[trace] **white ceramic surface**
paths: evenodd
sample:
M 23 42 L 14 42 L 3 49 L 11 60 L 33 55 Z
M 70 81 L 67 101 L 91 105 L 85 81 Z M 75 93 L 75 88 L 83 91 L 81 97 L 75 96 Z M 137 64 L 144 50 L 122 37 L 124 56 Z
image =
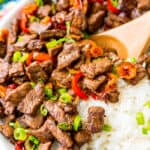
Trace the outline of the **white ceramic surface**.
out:
M 15 18 L 17 16 L 21 9 L 25 4 L 30 3 L 33 1 L 31 0 L 20 0 L 20 1 L 17 6 L 13 9 L 1 20 L 0 24 L 0 28 L 9 28 L 11 23 L 14 17 Z M 14 150 L 14 146 L 11 144 L 10 143 L 5 137 L 4 139 L 4 136 L 0 134 L 0 150 Z

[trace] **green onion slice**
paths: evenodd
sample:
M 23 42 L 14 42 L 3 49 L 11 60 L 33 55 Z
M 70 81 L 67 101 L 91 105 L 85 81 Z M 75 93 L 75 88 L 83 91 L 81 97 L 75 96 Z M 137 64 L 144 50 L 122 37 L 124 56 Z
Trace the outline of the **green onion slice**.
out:
M 108 132 L 109 132 L 113 129 L 112 128 L 110 125 L 106 124 L 104 124 L 102 130 Z
M 29 21 L 30 23 L 35 22 L 39 22 L 41 20 L 39 18 L 35 16 L 31 16 L 29 19 Z
M 16 51 L 13 55 L 13 62 L 19 62 L 19 61 L 21 57 L 21 52 L 20 51 Z
M 67 91 L 67 89 L 65 88 L 60 88 L 57 90 L 60 95 L 66 93 Z
M 19 140 L 24 141 L 25 140 L 27 136 L 26 131 L 24 128 L 16 128 L 14 131 L 14 136 L 15 140 Z
M 45 90 L 45 95 L 49 98 L 51 98 L 53 96 L 53 92 L 52 89 L 47 86 L 45 86 L 44 92 Z
M 35 88 L 36 84 L 37 83 L 31 82 L 30 81 L 30 86 L 31 84 L 32 88 Z
M 67 35 L 70 34 L 70 29 L 71 25 L 69 21 L 68 22 L 67 20 L 66 25 L 67 30 L 66 31 Z
M 146 107 L 150 108 L 150 101 L 148 101 L 143 105 Z
M 20 58 L 19 62 L 25 62 L 27 59 L 29 55 L 30 54 L 26 53 Z
M 59 123 L 57 126 L 61 129 L 64 130 L 68 130 L 70 128 L 68 123 L 66 122 L 61 122 L 63 123 Z
M 66 103 L 72 103 L 72 96 L 71 95 L 67 93 L 65 93 L 61 94 L 61 96 L 59 98 L 60 101 Z
M 147 136 L 148 132 L 147 128 L 142 127 L 144 128 L 142 128 L 142 132 L 145 136 L 146 134 Z
M 43 0 L 35 0 L 35 3 L 39 6 L 43 6 L 44 4 Z
M 119 1 L 120 0 L 111 0 L 111 1 L 113 5 L 113 6 L 118 7 Z
M 40 108 L 40 111 L 43 116 L 47 116 L 48 112 L 48 110 L 44 107 L 43 103 Z
M 19 36 L 17 40 L 17 42 L 22 42 L 23 40 L 23 36 Z
M 78 115 L 77 115 L 74 120 L 73 123 L 73 129 L 74 131 L 78 131 L 79 127 L 80 129 L 81 123 L 81 117 Z
M 138 125 L 144 125 L 145 121 L 144 118 L 144 114 L 141 112 L 137 112 L 136 117 L 136 121 Z

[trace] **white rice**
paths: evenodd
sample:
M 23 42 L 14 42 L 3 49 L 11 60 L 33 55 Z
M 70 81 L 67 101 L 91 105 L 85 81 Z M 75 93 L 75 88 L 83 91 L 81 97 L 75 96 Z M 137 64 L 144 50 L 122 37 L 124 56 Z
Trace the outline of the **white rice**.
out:
M 135 86 L 127 85 L 124 81 L 120 80 L 118 84 L 119 89 L 120 93 L 119 102 L 114 104 L 109 103 L 107 104 L 101 101 L 91 99 L 88 101 L 83 101 L 79 104 L 78 109 L 83 119 L 83 121 L 86 120 L 87 115 L 87 111 L 90 106 L 100 106 L 104 107 L 106 114 L 105 122 L 106 124 L 110 124 L 112 127 L 112 131 L 110 132 L 103 131 L 99 133 L 92 136 L 92 141 L 82 146 L 81 150 L 150 150 L 150 132 L 147 136 L 142 133 L 142 126 L 137 125 L 135 117 L 137 112 L 143 112 L 146 120 L 150 119 L 150 108 L 146 108 L 143 104 L 149 100 L 150 100 L 150 80 L 146 79 L 145 79 Z

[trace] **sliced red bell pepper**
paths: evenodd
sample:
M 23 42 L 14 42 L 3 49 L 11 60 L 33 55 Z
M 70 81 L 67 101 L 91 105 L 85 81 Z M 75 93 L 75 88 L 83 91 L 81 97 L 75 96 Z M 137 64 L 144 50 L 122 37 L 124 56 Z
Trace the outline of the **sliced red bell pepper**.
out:
M 82 8 L 82 1 L 81 0 L 77 0 L 77 4 L 79 8 Z
M 23 147 L 23 142 L 22 141 L 18 141 L 15 145 L 15 150 L 25 150 L 24 145 Z
M 80 72 L 76 74 L 75 75 L 72 81 L 72 89 L 74 90 L 75 94 L 79 96 L 81 98 L 85 100 L 88 98 L 88 97 L 84 91 L 82 91 L 82 90 L 78 84 L 79 78 L 80 80 L 83 76 L 84 75 Z
M 17 87 L 17 85 L 13 83 L 14 84 L 9 84 L 8 87 L 10 89 L 16 89 Z
M 27 15 L 23 13 L 21 17 L 20 23 L 20 27 L 22 31 L 23 32 L 28 33 L 29 31 L 28 27 L 27 29 L 27 24 L 28 20 Z
M 51 58 L 49 54 L 45 53 L 41 53 L 43 52 L 36 54 L 38 55 L 33 56 L 33 60 L 35 60 L 41 62 L 48 60 L 52 59 Z
M 108 11 L 112 12 L 113 13 L 118 14 L 120 10 L 117 8 L 117 4 L 116 7 L 113 3 L 113 0 L 108 0 L 107 5 Z
M 89 4 L 90 3 L 98 2 L 97 3 L 103 4 L 104 0 L 88 0 Z
M 33 53 L 30 53 L 26 61 L 26 64 L 29 65 L 30 65 L 33 59 Z

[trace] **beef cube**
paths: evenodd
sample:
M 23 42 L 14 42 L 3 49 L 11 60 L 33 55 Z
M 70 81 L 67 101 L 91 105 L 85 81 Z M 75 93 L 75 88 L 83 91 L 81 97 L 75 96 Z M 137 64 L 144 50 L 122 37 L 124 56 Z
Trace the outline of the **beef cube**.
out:
M 147 73 L 150 80 L 150 64 L 148 64 L 146 68 Z
M 89 142 L 89 141 L 91 138 L 91 136 L 89 132 L 85 130 L 83 130 L 76 132 L 74 135 L 74 139 L 76 143 L 80 146 L 84 144 L 85 143 Z
M 65 22 L 65 18 L 67 14 L 67 12 L 65 11 L 59 11 L 61 12 L 57 12 L 52 18 L 53 22 L 55 22 L 57 24 L 61 24 Z
M 15 85 L 19 85 L 23 84 L 23 83 L 28 81 L 28 79 L 26 75 L 22 75 L 24 76 L 11 77 L 13 78 L 11 79 L 13 83 L 17 84 Z
M 52 144 L 51 140 L 50 142 L 42 143 L 41 142 L 38 148 L 38 150 L 50 150 L 52 145 Z
M 54 70 L 52 73 L 51 78 L 57 82 L 61 85 L 65 87 L 69 87 L 67 88 L 71 87 L 72 75 L 64 71 L 62 71 Z
M 84 78 L 83 81 L 83 86 L 84 88 L 88 88 L 89 90 L 94 91 L 102 84 L 106 81 L 106 76 L 102 75 L 100 76 L 93 80 L 93 79 Z
M 66 31 L 59 29 L 53 29 L 45 31 L 44 31 L 40 33 L 40 39 L 43 40 L 47 40 L 51 38 L 61 38 L 65 36 L 66 32 Z
M 48 61 L 45 61 L 40 64 L 42 68 L 46 73 L 50 74 L 52 72 L 53 66 L 53 62 L 50 60 L 46 60 Z
M 26 70 L 27 75 L 31 81 L 38 82 L 40 80 L 44 80 L 44 81 L 48 79 L 48 77 L 46 73 L 42 68 L 38 62 L 34 62 L 28 66 Z
M 1 58 L 0 61 L 0 83 L 4 83 L 6 80 L 8 76 L 9 68 L 9 64 L 3 60 Z
M 150 0 L 137 0 L 138 6 L 138 8 L 142 10 L 146 10 L 150 9 Z
M 27 49 L 30 51 L 39 51 L 43 48 L 44 44 L 43 42 L 37 39 L 33 40 L 30 40 L 27 46 Z
M 7 94 L 5 100 L 8 101 L 15 103 L 19 103 L 26 95 L 32 88 L 29 82 L 27 82 L 19 86 L 18 87 Z
M 71 138 L 68 134 L 69 133 L 65 132 L 58 128 L 56 124 L 55 123 L 55 119 L 54 121 L 52 117 L 48 117 L 47 121 L 45 122 L 47 122 L 47 126 L 49 130 L 52 134 L 57 140 L 59 143 L 65 147 L 72 147 L 73 143 L 72 139 Z
M 64 47 L 62 51 L 63 52 L 60 52 L 57 58 L 58 62 L 57 67 L 58 69 L 62 69 L 70 65 L 76 60 L 79 58 L 80 58 L 80 50 L 78 46 L 73 44 L 67 43 L 63 45 L 65 46 Z
M 13 128 L 8 125 L 9 124 L 3 124 L 5 125 L 0 125 L 0 131 L 4 136 L 8 138 L 12 138 L 13 136 Z
M 17 108 L 20 112 L 31 115 L 35 113 L 36 109 L 37 110 L 41 103 L 44 97 L 44 85 L 40 83 L 36 85 L 36 87 L 29 92 L 28 93 L 24 99 L 20 102 Z
M 109 101 L 113 103 L 120 101 L 119 100 L 119 92 L 116 90 L 111 90 L 113 91 L 108 92 L 106 96 L 108 101 Z
M 111 61 L 107 58 L 103 58 L 103 59 L 92 62 L 88 64 L 85 64 L 81 65 L 80 70 L 81 68 L 81 71 L 84 75 L 85 77 L 92 78 L 92 79 L 96 76 L 100 74 L 102 74 L 106 72 L 110 69 L 112 65 Z
M 37 14 L 40 18 L 44 17 L 49 16 L 52 11 L 52 9 L 50 5 L 46 5 L 39 7 L 39 8 L 37 12 Z
M 95 106 L 93 106 L 89 108 L 88 111 L 88 115 L 87 128 L 91 133 L 95 133 L 100 132 L 101 128 L 102 129 L 104 122 L 104 114 L 105 112 L 103 108 L 101 107 Z
M 98 13 L 93 14 L 92 13 L 88 19 L 88 29 L 90 32 L 94 32 L 98 30 L 103 24 L 104 23 L 105 11 L 101 10 L 97 12 Z
M 6 51 L 6 43 L 4 42 L 0 42 L 0 56 L 2 59 L 5 55 Z
M 57 121 L 60 122 L 64 122 L 65 120 L 65 114 L 64 110 L 60 107 L 59 107 L 57 103 L 50 101 L 46 101 L 44 104 L 45 107 L 53 118 Z
M 53 137 L 51 133 L 48 129 L 48 125 L 46 120 L 45 123 L 38 129 L 36 129 L 32 130 L 34 129 L 29 130 L 29 134 L 30 134 L 36 137 L 40 140 L 40 142 L 44 143 L 48 142 L 53 139 Z
M 79 28 L 81 30 L 85 30 L 87 28 L 87 24 L 86 17 L 82 12 L 81 10 L 76 8 L 72 8 L 70 13 L 68 14 L 67 15 L 65 19 L 66 21 L 70 21 L 72 27 L 73 26 Z
M 38 113 L 34 115 L 33 116 L 25 114 L 19 118 L 18 119 L 18 120 L 21 126 L 22 125 L 24 127 L 29 127 L 33 129 L 37 129 L 43 124 L 44 120 L 43 116 L 39 113 Z
M 21 36 L 22 38 L 22 40 L 18 41 L 14 44 L 14 47 L 18 49 L 22 49 L 26 47 L 26 46 L 29 42 L 37 37 L 37 35 L 36 34 L 33 34 L 29 35 L 25 35 Z
M 51 25 L 50 24 L 46 24 L 46 25 L 38 22 L 34 22 L 32 23 L 31 23 L 29 27 L 30 31 L 35 33 L 39 34 L 46 31 L 47 29 L 48 31 L 48 29 Z
M 67 9 L 69 6 L 69 0 L 58 0 L 57 5 L 57 10 L 60 11 Z
M 23 63 L 19 62 L 17 63 L 12 63 L 12 64 L 9 69 L 9 78 L 13 77 L 22 76 L 24 75 L 24 68 Z

